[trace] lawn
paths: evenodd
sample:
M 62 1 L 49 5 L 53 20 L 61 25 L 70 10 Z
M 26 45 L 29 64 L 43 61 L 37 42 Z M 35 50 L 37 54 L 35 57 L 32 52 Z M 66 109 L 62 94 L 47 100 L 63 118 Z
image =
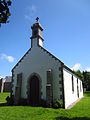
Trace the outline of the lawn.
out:
M 38 107 L 22 106 L 0 106 L 0 116 L 0 120 L 90 120 L 90 92 L 88 92 L 83 95 L 86 96 L 71 109 L 67 110 L 63 109 L 58 109 L 46 108 Z M 0 93 L 0 105 L 1 105 L 6 102 L 5 99 L 9 94 L 10 93 Z

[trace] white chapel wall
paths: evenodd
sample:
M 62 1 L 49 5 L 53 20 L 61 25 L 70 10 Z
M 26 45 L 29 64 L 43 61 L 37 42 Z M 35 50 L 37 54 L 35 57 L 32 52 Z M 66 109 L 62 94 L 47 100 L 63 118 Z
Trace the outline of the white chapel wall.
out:
M 65 69 L 63 69 L 64 83 L 64 89 L 65 93 L 64 91 L 65 95 L 65 108 L 67 108 L 73 103 L 76 101 L 77 101 L 78 98 L 77 93 L 77 77 L 72 73 Z M 79 98 L 82 98 L 83 96 L 83 89 L 82 82 L 79 78 L 78 80 L 79 92 Z M 74 87 L 74 91 L 72 91 L 72 76 L 73 74 Z M 82 91 L 80 91 L 80 83 L 81 81 L 81 85 Z
M 43 46 L 43 42 L 40 38 L 39 40 L 39 44 L 42 48 Z
M 79 78 L 78 80 L 79 92 L 79 98 L 82 98 L 83 96 L 83 87 L 82 82 Z M 80 84 L 81 84 L 81 90 L 80 88 Z M 80 82 L 81 82 L 81 83 L 80 83 Z

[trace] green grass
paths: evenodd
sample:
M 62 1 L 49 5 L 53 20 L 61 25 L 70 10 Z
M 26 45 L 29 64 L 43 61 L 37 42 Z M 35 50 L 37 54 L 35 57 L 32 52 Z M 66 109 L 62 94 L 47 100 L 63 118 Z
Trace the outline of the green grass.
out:
M 88 92 L 83 95 L 86 96 L 71 109 L 67 110 L 63 109 L 58 109 L 46 108 L 38 107 L 22 106 L 0 106 L 0 120 L 90 120 L 90 92 Z M 5 99 L 9 94 L 10 93 L 0 93 L 0 104 L 6 102 Z
M 6 97 L 11 95 L 9 94 L 11 93 L 0 93 L 0 104 L 5 103 L 6 103 Z

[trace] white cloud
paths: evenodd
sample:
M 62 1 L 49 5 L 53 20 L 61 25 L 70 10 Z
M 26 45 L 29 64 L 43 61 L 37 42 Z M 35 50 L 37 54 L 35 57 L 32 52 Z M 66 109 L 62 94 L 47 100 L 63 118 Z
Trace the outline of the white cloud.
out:
M 33 6 L 30 6 L 26 8 L 25 19 L 29 20 L 33 19 L 33 16 L 34 18 L 36 11 L 37 13 L 37 9 L 35 5 L 31 5 Z
M 14 62 L 14 58 L 11 56 L 7 56 L 8 61 L 10 62 Z
M 25 19 L 30 20 L 31 20 L 31 17 L 29 15 L 25 15 Z
M 36 7 L 37 6 L 33 5 L 32 4 L 31 9 L 33 13 L 36 12 Z
M 0 76 L 0 79 L 4 77 Z
M 76 63 L 72 68 L 72 70 L 77 71 L 77 70 L 81 70 L 81 64 L 80 63 Z
M 85 70 L 89 72 L 90 72 L 90 67 L 87 67 Z
M 14 62 L 14 57 L 13 56 L 9 56 L 5 54 L 1 54 L 0 57 L 1 60 L 6 60 L 11 63 L 12 62 Z
M 4 78 L 4 77 L 0 75 L 0 79 L 3 78 Z
M 76 63 L 71 69 L 75 71 L 79 70 L 82 71 L 86 71 L 90 72 L 90 66 L 82 69 L 82 65 L 80 63 Z

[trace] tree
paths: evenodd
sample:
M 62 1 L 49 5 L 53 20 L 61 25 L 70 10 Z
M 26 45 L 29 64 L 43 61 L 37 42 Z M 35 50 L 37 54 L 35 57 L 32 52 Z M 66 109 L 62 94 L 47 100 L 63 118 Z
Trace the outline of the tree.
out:
M 10 22 L 8 20 L 8 19 L 11 14 L 10 13 L 9 6 L 11 6 L 11 0 L 0 0 L 0 27 L 1 25 L 1 24 Z
M 84 73 L 83 71 L 84 79 L 84 86 L 85 84 L 86 89 L 90 91 L 90 72 L 86 71 Z
M 77 76 L 83 81 L 84 81 L 84 78 L 83 73 L 79 70 L 75 71 L 74 71 Z
M 81 79 L 83 83 L 83 87 L 87 89 L 85 90 L 89 90 L 90 92 L 90 72 L 87 71 L 83 72 L 85 71 L 81 72 L 79 69 L 78 71 L 74 71 L 77 76 Z

